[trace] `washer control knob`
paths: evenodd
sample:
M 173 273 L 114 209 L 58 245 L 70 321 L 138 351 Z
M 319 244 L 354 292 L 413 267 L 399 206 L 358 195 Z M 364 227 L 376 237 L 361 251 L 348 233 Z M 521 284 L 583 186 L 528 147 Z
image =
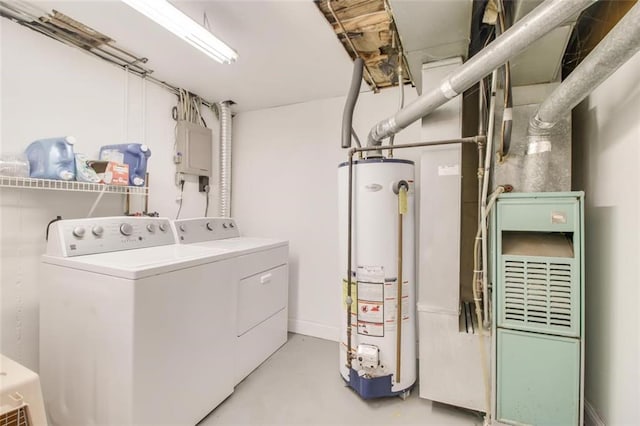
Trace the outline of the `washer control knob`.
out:
M 85 228 L 78 226 L 79 227 L 75 227 L 72 232 L 73 235 L 78 238 L 82 238 L 84 236 L 85 232 Z
M 155 232 L 155 225 L 153 224 L 148 224 L 147 223 L 146 228 L 148 231 L 148 232 L 153 233 Z
M 164 223 L 160 223 L 158 227 L 159 227 L 160 231 L 165 232 L 167 231 L 167 225 Z
M 122 223 L 120 226 L 120 230 L 121 234 L 125 236 L 129 236 L 133 234 L 133 226 L 127 223 Z
M 223 228 L 227 229 L 225 228 L 227 228 L 227 224 L 225 223 L 222 224 Z
M 185 225 L 179 225 L 179 230 L 182 232 L 186 232 L 186 228 Z
M 206 229 L 210 231 L 213 231 L 214 229 L 214 227 L 212 223 L 211 222 L 207 222 L 206 225 Z
M 104 231 L 103 227 L 98 225 L 99 226 L 94 226 L 92 229 L 92 233 L 97 237 L 99 237 L 103 235 Z
M 230 221 L 229 226 L 230 228 L 234 228 L 235 226 L 232 221 L 231 223 Z

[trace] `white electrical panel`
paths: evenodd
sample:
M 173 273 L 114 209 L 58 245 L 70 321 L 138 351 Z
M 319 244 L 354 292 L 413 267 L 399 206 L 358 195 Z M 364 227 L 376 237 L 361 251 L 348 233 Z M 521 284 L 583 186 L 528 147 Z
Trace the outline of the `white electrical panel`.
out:
M 213 172 L 212 167 L 212 148 L 213 138 L 211 129 L 181 119 L 177 124 L 176 145 L 175 161 L 177 172 L 187 174 L 202 176 L 211 176 Z

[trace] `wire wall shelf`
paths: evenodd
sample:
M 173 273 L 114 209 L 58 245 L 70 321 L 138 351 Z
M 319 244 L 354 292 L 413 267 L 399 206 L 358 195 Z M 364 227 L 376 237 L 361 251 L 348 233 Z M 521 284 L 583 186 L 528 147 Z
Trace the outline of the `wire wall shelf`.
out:
M 148 196 L 148 187 L 123 186 L 109 185 L 98 183 L 94 183 L 74 181 L 66 181 L 20 177 L 0 176 L 0 187 L 8 187 L 34 189 L 83 192 L 102 193 L 100 192 Z

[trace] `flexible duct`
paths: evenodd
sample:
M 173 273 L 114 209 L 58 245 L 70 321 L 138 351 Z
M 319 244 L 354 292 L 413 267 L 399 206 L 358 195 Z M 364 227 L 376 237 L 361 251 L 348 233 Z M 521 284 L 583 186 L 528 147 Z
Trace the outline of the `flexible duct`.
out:
M 377 123 L 371 130 L 368 137 L 368 146 L 380 146 L 383 139 L 397 133 L 415 121 L 427 115 L 440 106 L 470 87 L 541 37 L 587 7 L 598 0 L 547 0 L 515 24 L 467 62 L 444 79 L 437 88 L 421 96 L 391 117 Z
M 636 3 L 596 47 L 574 70 L 556 90 L 541 104 L 529 122 L 527 151 L 524 158 L 523 169 L 525 177 L 523 189 L 526 192 L 536 192 L 549 189 L 552 182 L 549 182 L 549 167 L 552 147 L 556 145 L 555 149 L 563 149 L 557 145 L 559 141 L 569 139 L 560 137 L 571 131 L 566 118 L 573 108 L 640 49 L 640 3 Z
M 342 140 L 341 144 L 342 148 L 351 148 L 351 142 L 352 132 L 355 137 L 355 133 L 352 128 L 352 124 L 353 114 L 358 97 L 362 79 L 364 61 L 360 58 L 354 59 L 354 65 L 351 84 L 349 90 L 343 114 L 342 127 Z
M 230 106 L 232 105 L 233 101 L 224 101 L 219 104 L 220 138 L 220 173 L 219 171 L 220 183 L 219 217 L 231 217 L 231 179 L 232 119 Z

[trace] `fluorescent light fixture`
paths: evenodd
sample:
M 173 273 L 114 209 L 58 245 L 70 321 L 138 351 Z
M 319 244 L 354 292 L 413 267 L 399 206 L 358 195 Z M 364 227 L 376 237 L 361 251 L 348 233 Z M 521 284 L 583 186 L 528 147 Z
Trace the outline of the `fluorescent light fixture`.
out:
M 238 57 L 238 53 L 182 12 L 166 0 L 122 0 L 123 2 L 190 44 L 213 59 L 221 63 L 230 63 L 235 61 Z

